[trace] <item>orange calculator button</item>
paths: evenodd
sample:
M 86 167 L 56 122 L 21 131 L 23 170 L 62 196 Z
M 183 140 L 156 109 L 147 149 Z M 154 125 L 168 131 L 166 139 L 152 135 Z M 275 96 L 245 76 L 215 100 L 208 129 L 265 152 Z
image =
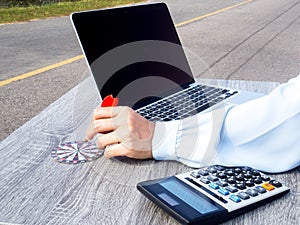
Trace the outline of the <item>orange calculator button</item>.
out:
M 264 183 L 263 185 L 262 183 L 262 187 L 269 191 L 273 190 L 274 189 L 276 188 L 272 185 L 268 183 Z

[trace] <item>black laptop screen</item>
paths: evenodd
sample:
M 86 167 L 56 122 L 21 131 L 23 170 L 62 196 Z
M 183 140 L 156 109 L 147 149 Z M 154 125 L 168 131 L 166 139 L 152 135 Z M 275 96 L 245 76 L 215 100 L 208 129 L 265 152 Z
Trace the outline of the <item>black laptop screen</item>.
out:
M 167 7 L 164 3 L 140 5 L 109 9 L 81 12 L 72 14 L 72 20 L 79 39 L 84 52 L 91 69 L 102 98 L 110 94 L 119 97 L 119 104 L 137 108 L 164 96 L 171 91 L 177 90 L 188 84 L 194 82 L 192 74 L 172 20 Z

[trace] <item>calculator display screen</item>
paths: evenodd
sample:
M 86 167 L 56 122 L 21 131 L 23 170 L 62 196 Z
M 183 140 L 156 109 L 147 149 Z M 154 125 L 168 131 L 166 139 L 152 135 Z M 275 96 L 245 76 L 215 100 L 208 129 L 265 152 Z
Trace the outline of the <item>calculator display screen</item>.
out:
M 172 179 L 168 179 L 161 181 L 163 182 L 159 182 L 159 185 L 183 201 L 194 209 L 202 214 L 204 214 L 219 210 L 217 207 L 210 202 L 204 199 L 204 198 L 192 191 L 187 187 L 186 187 L 175 179 L 170 178 Z M 167 197 L 170 198 L 169 196 Z M 168 200 L 171 201 L 170 199 Z

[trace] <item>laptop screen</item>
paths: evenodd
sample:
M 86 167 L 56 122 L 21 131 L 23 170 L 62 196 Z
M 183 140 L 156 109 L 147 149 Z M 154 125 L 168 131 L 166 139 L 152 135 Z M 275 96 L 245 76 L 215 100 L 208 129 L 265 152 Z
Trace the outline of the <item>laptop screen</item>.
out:
M 172 20 L 167 7 L 164 3 L 156 3 L 154 4 L 148 4 L 73 13 L 71 17 L 74 27 L 102 98 L 110 94 L 119 97 L 119 105 L 126 105 L 136 109 L 150 103 L 184 87 L 186 85 L 194 82 L 192 74 Z

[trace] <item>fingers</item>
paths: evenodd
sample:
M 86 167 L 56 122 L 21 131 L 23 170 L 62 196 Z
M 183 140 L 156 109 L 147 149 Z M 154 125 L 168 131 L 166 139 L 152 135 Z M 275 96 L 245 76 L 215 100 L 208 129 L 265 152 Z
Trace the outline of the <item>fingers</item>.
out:
M 92 122 L 86 132 L 86 136 L 84 140 L 87 141 L 92 140 L 97 133 L 104 133 L 113 131 L 115 128 L 111 119 L 102 119 L 100 120 L 96 120 Z
M 108 158 L 110 158 L 120 156 L 127 156 L 127 152 L 128 153 L 126 148 L 121 144 L 115 144 L 113 145 L 107 146 L 104 152 L 104 156 Z
M 104 134 L 102 135 L 97 138 L 96 143 L 98 149 L 103 149 L 108 146 L 110 145 L 117 144 L 120 142 L 120 141 L 117 136 L 116 134 L 115 136 L 115 132 L 110 132 L 112 133 Z
M 97 132 L 93 129 L 88 129 L 86 133 L 86 135 L 83 141 L 87 142 L 91 140 L 96 136 Z
M 151 159 L 153 158 L 151 150 L 147 151 L 137 151 L 130 149 L 126 147 L 123 144 L 119 143 L 121 144 L 116 144 L 108 146 L 107 147 L 104 153 L 104 155 L 108 158 L 110 158 L 118 156 L 125 156 L 130 158 L 139 159 Z
M 86 132 L 86 135 L 84 139 L 85 142 L 92 140 L 97 133 L 96 132 L 94 129 L 94 121 L 93 118 L 90 122 Z
M 106 118 L 112 118 L 116 116 L 117 116 L 117 115 L 119 111 L 118 107 L 99 107 L 94 110 L 94 120 Z
M 86 132 L 86 136 L 83 141 L 87 141 L 92 140 L 97 133 L 102 133 L 109 132 L 114 130 L 116 126 L 114 126 L 111 119 L 109 118 L 114 118 L 117 116 L 117 112 L 120 110 L 114 110 L 114 108 L 112 107 L 99 107 L 94 110 L 93 120 L 92 121 Z
M 114 130 L 115 130 L 116 127 L 113 122 L 112 119 L 102 119 L 100 120 L 95 120 L 93 124 L 94 124 L 94 128 L 93 128 L 95 132 L 99 133 L 103 133 L 110 132 Z
M 100 107 L 94 110 L 93 126 L 94 127 L 87 132 L 87 136 L 90 140 L 98 133 L 102 134 L 97 139 L 96 143 L 98 149 L 105 149 L 105 156 L 109 158 L 119 156 L 125 156 L 137 159 L 144 159 L 153 158 L 151 148 L 152 150 L 152 139 L 155 125 L 141 116 L 132 109 L 128 107 Z

